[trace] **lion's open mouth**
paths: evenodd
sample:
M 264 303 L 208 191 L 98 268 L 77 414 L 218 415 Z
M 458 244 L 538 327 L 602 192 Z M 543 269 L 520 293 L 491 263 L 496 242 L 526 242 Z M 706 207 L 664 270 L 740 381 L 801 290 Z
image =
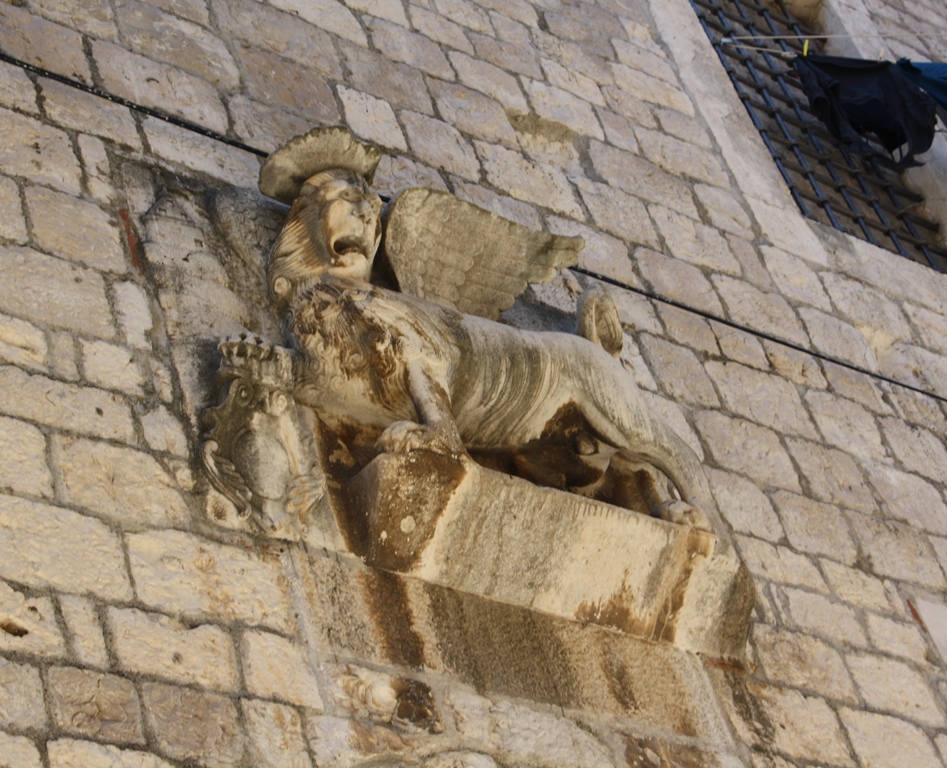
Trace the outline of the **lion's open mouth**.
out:
M 353 236 L 348 237 L 341 237 L 334 241 L 331 246 L 334 253 L 339 256 L 355 254 L 361 254 L 363 250 L 361 239 Z

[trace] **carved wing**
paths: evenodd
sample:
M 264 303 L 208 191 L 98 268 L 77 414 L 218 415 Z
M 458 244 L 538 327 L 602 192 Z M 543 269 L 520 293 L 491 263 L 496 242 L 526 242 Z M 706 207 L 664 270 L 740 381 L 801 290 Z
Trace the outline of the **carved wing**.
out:
M 510 308 L 529 283 L 545 282 L 552 279 L 558 269 L 576 265 L 578 252 L 584 244 L 581 238 L 560 236 L 531 230 L 447 193 L 423 188 L 403 190 L 389 202 L 383 214 L 386 220 L 385 236 L 382 248 L 402 291 L 452 307 L 462 312 L 496 320 L 502 311 Z

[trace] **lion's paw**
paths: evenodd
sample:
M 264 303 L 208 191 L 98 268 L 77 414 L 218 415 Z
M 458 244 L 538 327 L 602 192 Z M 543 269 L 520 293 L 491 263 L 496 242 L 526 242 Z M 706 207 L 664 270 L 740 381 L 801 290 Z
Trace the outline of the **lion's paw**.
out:
M 699 508 L 680 500 L 672 499 L 664 502 L 655 510 L 656 516 L 663 520 L 674 523 L 702 529 L 710 530 L 709 520 Z
M 425 450 L 443 454 L 452 454 L 457 452 L 456 447 L 450 445 L 443 435 L 427 426 L 409 421 L 398 421 L 390 425 L 376 441 L 375 447 L 383 452 L 396 453 L 407 453 L 412 451 Z

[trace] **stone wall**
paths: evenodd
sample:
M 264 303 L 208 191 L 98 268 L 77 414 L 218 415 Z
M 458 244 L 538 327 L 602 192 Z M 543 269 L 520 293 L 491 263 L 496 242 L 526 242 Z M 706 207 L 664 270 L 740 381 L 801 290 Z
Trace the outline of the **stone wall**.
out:
M 535 228 L 585 237 L 581 266 L 739 325 L 746 330 L 614 288 L 626 335 L 625 359 L 651 408 L 670 422 L 704 459 L 718 504 L 757 590 L 745 667 L 377 571 L 333 551 L 227 533 L 204 519 L 195 454 L 201 409 L 210 402 L 218 338 L 244 329 L 281 340 L 263 293 L 263 253 L 272 236 L 273 209 L 252 197 L 240 224 L 220 217 L 221 194 L 256 186 L 258 155 L 0 62 L 0 490 L 0 764 L 13 767 L 398 765 L 451 766 L 820 766 L 872 768 L 942 766 L 947 758 L 947 505 L 947 418 L 942 400 L 882 381 L 874 373 L 947 397 L 947 277 L 801 218 L 686 1 L 448 0 L 161 0 L 28 0 L 0 6 L 1 52 L 267 151 L 315 124 L 342 123 L 386 152 L 374 186 L 386 194 L 406 184 L 439 187 Z M 567 272 L 551 285 L 531 289 L 509 322 L 566 326 L 585 278 Z M 866 2 L 875 31 L 916 18 L 940 30 L 938 9 Z

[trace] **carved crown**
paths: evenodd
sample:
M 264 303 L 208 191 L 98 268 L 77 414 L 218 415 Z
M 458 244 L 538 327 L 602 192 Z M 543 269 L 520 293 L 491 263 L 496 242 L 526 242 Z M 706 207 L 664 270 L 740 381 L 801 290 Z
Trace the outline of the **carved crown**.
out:
M 260 337 L 242 332 L 239 336 L 230 337 L 220 342 L 218 348 L 222 356 L 221 373 L 238 373 L 249 377 L 255 381 L 275 389 L 291 389 L 293 385 L 293 359 L 290 350 L 267 343 Z

